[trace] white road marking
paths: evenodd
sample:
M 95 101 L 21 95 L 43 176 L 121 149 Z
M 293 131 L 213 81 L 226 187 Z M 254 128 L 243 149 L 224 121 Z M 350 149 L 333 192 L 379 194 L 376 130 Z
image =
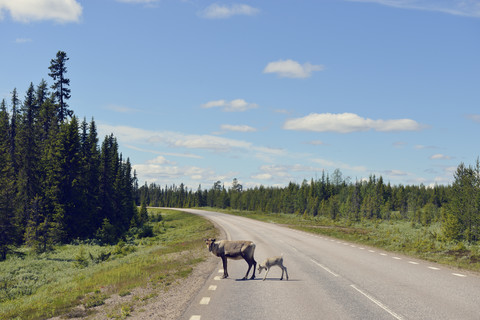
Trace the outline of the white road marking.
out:
M 214 291 L 218 288 L 217 287 L 216 285 L 210 285 L 208 289 L 208 290 L 213 291 Z
M 358 249 L 363 250 L 366 248 L 361 247 Z
M 201 316 L 199 315 L 193 315 L 188 319 L 191 320 L 200 320 L 201 318 Z
M 208 305 L 210 301 L 210 297 L 204 297 L 200 300 L 200 304 L 203 305 Z
M 219 273 L 223 273 L 225 271 L 223 269 L 219 269 L 218 272 Z
M 451 274 L 458 277 L 467 277 L 467 276 L 463 274 L 453 273 Z
M 387 312 L 395 318 L 399 320 L 403 319 L 402 317 L 391 310 L 385 305 L 383 303 L 364 292 L 352 284 L 351 287 L 353 288 L 360 293 L 373 302 L 378 306 Z
M 440 268 L 434 267 L 429 266 L 428 268 L 434 270 L 440 270 Z
M 216 276 L 215 275 L 214 280 L 217 281 L 221 280 L 221 277 L 220 276 Z
M 418 263 L 413 261 L 409 261 L 408 263 L 416 265 L 420 264 Z
M 368 250 L 369 252 L 374 253 L 376 251 L 372 250 Z
M 403 258 L 397 257 L 393 257 L 393 259 L 400 260 Z
M 331 274 L 336 277 L 339 277 L 339 275 L 335 273 L 328 268 L 324 266 L 316 261 L 312 259 L 311 260 L 311 261 L 323 269 Z
M 388 256 L 387 255 L 386 253 L 380 253 L 380 255 L 384 256 Z

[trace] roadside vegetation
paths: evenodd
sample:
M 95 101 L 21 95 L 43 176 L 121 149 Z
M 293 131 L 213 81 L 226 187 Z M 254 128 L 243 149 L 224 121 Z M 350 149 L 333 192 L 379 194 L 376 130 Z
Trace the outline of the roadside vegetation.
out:
M 113 319 L 124 318 L 136 308 L 141 307 L 142 302 L 156 296 L 156 292 L 166 290 L 179 279 L 187 277 L 195 265 L 204 260 L 208 253 L 203 247 L 203 238 L 216 237 L 216 230 L 210 222 L 197 216 L 181 212 L 149 208 L 147 225 L 153 232 L 148 236 L 128 235 L 115 245 L 100 245 L 92 241 L 79 241 L 71 244 L 55 246 L 53 251 L 38 253 L 30 247 L 21 247 L 7 260 L 0 262 L 0 319 L 42 319 L 63 314 L 74 316 L 73 311 L 76 306 L 84 306 L 75 316 L 84 316 L 92 312 L 92 308 L 103 304 L 106 299 L 113 295 L 129 295 L 134 288 L 147 287 L 151 289 L 149 295 L 132 298 L 130 303 L 108 316 Z

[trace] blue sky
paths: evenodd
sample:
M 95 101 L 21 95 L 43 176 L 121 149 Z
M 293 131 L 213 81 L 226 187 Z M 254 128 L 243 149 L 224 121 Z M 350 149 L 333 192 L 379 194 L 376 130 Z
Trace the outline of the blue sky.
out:
M 421 0 L 223 1 L 172 0 L 0 0 L 0 97 L 9 101 L 14 87 L 23 98 L 30 81 L 36 85 L 43 79 L 51 83 L 47 68 L 58 50 L 65 51 L 70 59 L 67 65 L 72 95 L 69 104 L 78 117 L 95 118 L 101 139 L 112 132 L 117 138 L 123 155 L 130 158 L 142 185 L 145 181 L 166 185 L 183 183 L 192 188 L 209 188 L 219 179 L 228 188 L 235 177 L 244 187 L 285 185 L 291 181 L 299 183 L 338 169 L 353 182 L 376 175 L 393 184 L 447 184 L 452 182 L 455 169 L 461 163 L 474 164 L 480 153 L 480 0 L 447 1 Z

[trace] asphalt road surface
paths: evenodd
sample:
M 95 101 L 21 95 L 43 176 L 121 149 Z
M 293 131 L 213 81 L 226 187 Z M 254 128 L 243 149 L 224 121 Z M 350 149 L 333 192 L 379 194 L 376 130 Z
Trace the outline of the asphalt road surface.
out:
M 280 226 L 216 212 L 187 209 L 183 210 L 201 215 L 213 221 L 225 230 L 229 240 L 251 240 L 256 243 L 255 258 L 258 263 L 269 257 L 282 254 L 291 279 L 280 281 L 281 269 L 275 266 L 271 269 L 266 280 L 262 282 L 264 271 L 259 275 L 256 269 L 256 280 L 241 280 L 247 271 L 248 265 L 244 260 L 228 260 L 229 279 L 220 279 L 223 274 L 220 257 L 218 268 L 211 276 L 181 318 L 191 320 L 223 320 L 316 319 L 480 319 L 480 278 L 478 274 L 454 269 L 401 255 L 326 237 L 314 235 Z

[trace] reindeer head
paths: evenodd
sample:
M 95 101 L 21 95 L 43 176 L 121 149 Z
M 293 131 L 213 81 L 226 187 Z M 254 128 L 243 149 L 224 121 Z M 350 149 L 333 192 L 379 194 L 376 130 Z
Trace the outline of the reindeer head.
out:
M 258 265 L 258 273 L 261 274 L 261 272 L 263 269 L 267 269 L 265 265 L 264 267 L 260 262 Z
M 217 239 L 211 238 L 207 239 L 205 239 L 205 241 L 206 245 L 210 252 L 212 251 L 212 247 L 216 240 Z

